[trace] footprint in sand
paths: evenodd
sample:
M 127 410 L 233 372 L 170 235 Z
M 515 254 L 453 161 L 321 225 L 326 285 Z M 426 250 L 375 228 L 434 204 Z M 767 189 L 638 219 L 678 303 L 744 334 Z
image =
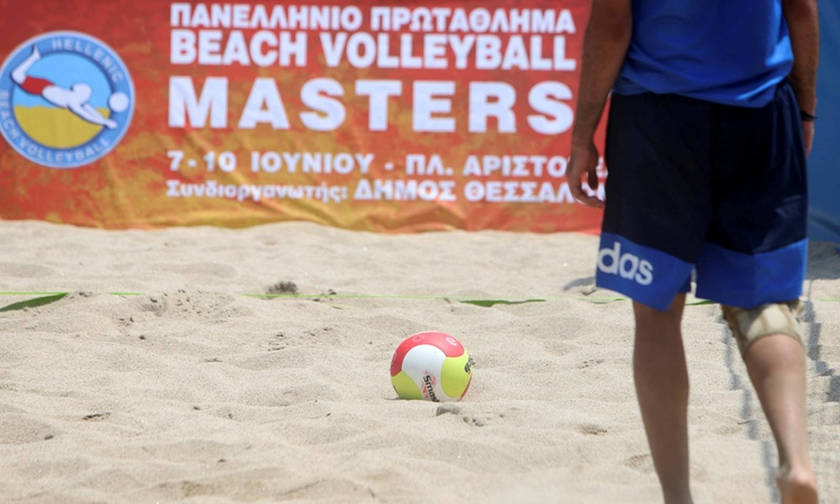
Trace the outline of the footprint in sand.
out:
M 623 465 L 632 469 L 637 470 L 643 473 L 651 473 L 653 470 L 652 457 L 648 454 L 638 454 L 640 455 L 635 455 L 628 458 L 623 461 Z

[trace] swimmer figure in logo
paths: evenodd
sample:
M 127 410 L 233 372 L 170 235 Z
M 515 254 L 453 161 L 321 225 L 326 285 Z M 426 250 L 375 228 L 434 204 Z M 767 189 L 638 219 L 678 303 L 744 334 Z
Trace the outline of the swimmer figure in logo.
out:
M 118 126 L 116 122 L 105 117 L 88 102 L 92 93 L 91 87 L 84 83 L 76 83 L 69 89 L 58 86 L 45 79 L 27 76 L 27 70 L 42 57 L 34 45 L 32 53 L 19 65 L 12 71 L 12 79 L 26 92 L 35 95 L 39 95 L 49 102 L 57 107 L 67 109 L 86 121 L 112 129 Z

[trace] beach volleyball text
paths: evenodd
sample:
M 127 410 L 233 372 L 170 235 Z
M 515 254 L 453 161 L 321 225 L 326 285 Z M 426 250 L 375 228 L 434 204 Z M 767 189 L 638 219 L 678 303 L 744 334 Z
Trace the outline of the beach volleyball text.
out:
M 170 11 L 170 61 L 174 74 L 169 77 L 169 126 L 174 128 L 253 129 L 264 125 L 275 130 L 334 131 L 346 125 L 350 116 L 363 114 L 368 131 L 385 131 L 395 126 L 391 118 L 409 113 L 411 120 L 402 126 L 417 132 L 515 133 L 522 130 L 545 135 L 567 133 L 573 121 L 573 90 L 561 77 L 577 70 L 579 61 L 567 53 L 567 37 L 577 33 L 576 21 L 569 9 L 410 7 L 381 7 L 245 4 L 172 3 Z M 357 78 L 349 80 L 317 74 L 297 86 L 285 85 L 281 74 L 290 69 L 305 69 L 316 63 L 324 69 L 395 70 L 418 78 Z M 232 88 L 225 67 L 257 67 L 278 75 L 256 77 L 246 90 Z M 507 72 L 538 72 L 544 79 L 523 85 L 498 78 Z M 191 75 L 177 75 L 179 67 L 217 67 L 220 75 L 208 75 L 200 81 Z M 438 74 L 450 76 L 452 71 L 469 71 L 481 79 L 465 81 L 434 77 Z M 466 104 L 465 121 L 456 112 L 459 103 Z M 234 105 L 233 92 L 247 97 Z

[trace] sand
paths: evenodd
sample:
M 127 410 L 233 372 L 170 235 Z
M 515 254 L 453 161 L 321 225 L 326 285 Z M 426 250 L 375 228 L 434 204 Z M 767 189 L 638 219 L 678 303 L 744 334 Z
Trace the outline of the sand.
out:
M 636 404 L 630 368 L 632 322 L 629 302 L 593 287 L 595 235 L 444 232 L 393 236 L 346 231 L 303 223 L 281 223 L 236 231 L 203 227 L 152 231 L 107 231 L 35 222 L 0 222 L 0 307 L 41 296 L 9 292 L 70 292 L 49 305 L 0 311 L 0 501 L 28 503 L 149 502 L 303 502 L 658 503 L 659 493 Z M 773 441 L 736 349 L 714 305 L 688 305 L 683 328 L 693 388 L 690 407 L 693 491 L 697 502 L 740 503 L 773 502 Z M 840 503 L 840 256 L 832 244 L 814 243 L 806 286 L 809 363 L 809 431 L 824 503 Z M 452 404 L 398 400 L 389 381 L 389 363 L 395 347 L 407 335 L 432 328 L 457 336 L 477 362 L 471 387 L 463 401 Z M 277 282 L 293 282 L 302 297 L 256 298 Z M 544 301 L 483 307 L 461 302 L 473 299 Z

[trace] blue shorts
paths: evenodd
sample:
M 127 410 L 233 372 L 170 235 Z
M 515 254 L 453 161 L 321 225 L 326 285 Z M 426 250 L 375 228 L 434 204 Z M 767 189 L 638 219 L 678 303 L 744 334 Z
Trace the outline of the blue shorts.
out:
M 791 85 L 786 81 L 778 85 L 773 101 L 761 108 L 734 107 L 673 95 L 641 94 L 612 96 L 607 133 L 606 160 L 608 171 L 605 207 L 596 278 L 597 285 L 626 295 L 658 310 L 666 310 L 677 293 L 689 291 L 691 271 L 696 269 L 696 296 L 749 310 L 763 303 L 793 300 L 801 294 L 807 254 L 806 226 L 807 210 L 806 164 L 798 105 Z

